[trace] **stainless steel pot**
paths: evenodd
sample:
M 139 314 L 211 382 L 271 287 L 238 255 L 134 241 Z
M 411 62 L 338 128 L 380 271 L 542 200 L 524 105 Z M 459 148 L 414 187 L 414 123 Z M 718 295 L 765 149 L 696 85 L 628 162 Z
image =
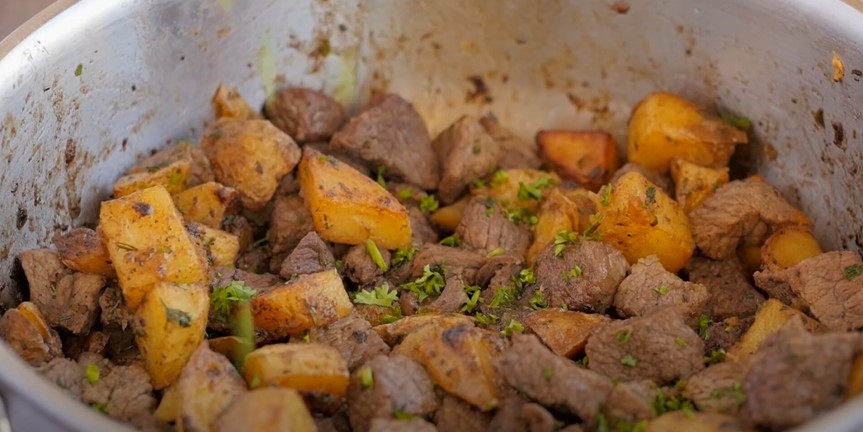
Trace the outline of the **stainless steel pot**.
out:
M 251 102 L 260 105 L 267 93 L 284 83 L 322 88 L 352 108 L 378 90 L 396 92 L 414 102 L 435 134 L 461 114 L 493 111 L 525 138 L 541 127 L 600 128 L 614 131 L 621 140 L 632 105 L 649 92 L 660 89 L 677 92 L 702 103 L 719 105 L 754 119 L 756 143 L 750 146 L 753 167 L 815 219 L 815 233 L 825 248 L 863 249 L 863 124 L 860 119 L 863 84 L 863 5 L 859 1 L 819 0 L 626 0 L 622 1 L 378 0 L 113 0 L 64 0 L 47 9 L 0 44 L 0 257 L 0 304 L 8 306 L 22 299 L 13 257 L 23 250 L 48 243 L 54 232 L 95 220 L 99 201 L 106 198 L 118 173 L 137 158 L 176 139 L 196 137 L 212 114 L 208 99 L 220 81 L 236 85 Z M 0 343 L 0 387 L 15 430 L 118 430 L 118 426 L 70 399 L 44 382 Z M 858 430 L 863 427 L 863 403 L 858 401 L 810 426 L 811 430 Z M 833 52 L 844 62 L 844 79 L 834 83 Z

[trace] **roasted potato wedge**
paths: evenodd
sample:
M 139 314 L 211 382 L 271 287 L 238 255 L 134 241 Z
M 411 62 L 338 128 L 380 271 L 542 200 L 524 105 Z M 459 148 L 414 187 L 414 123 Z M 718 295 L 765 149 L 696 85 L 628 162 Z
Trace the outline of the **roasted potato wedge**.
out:
M 531 213 L 535 213 L 539 207 L 543 197 L 543 193 L 547 192 L 549 188 L 560 184 L 561 180 L 556 174 L 534 169 L 517 168 L 515 169 L 501 170 L 494 173 L 486 184 L 472 190 L 472 194 L 476 196 L 490 196 L 508 210 L 523 209 Z
M 216 180 L 222 184 L 237 189 L 244 207 L 251 210 L 262 209 L 277 191 L 281 179 L 293 170 L 300 158 L 301 152 L 294 140 L 266 120 L 245 120 L 222 118 L 208 127 L 201 142 L 201 149 L 209 159 Z
M 728 350 L 727 358 L 730 360 L 739 361 L 745 360 L 758 350 L 763 341 L 776 332 L 790 319 L 795 316 L 799 316 L 810 330 L 818 329 L 819 323 L 815 320 L 810 318 L 798 310 L 790 307 L 775 299 L 768 299 L 760 307 L 752 324 L 735 345 Z
M 239 201 L 239 195 L 235 189 L 220 184 L 216 182 L 208 182 L 187 189 L 173 196 L 174 203 L 186 220 L 200 223 L 211 228 L 221 229 L 226 216 L 237 214 Z
M 154 412 L 153 417 L 160 422 L 169 423 L 177 422 L 180 414 L 180 397 L 176 383 L 164 389 L 164 390 L 158 406 Z
M 423 327 L 430 325 L 445 327 L 452 327 L 460 324 L 473 325 L 473 321 L 469 316 L 454 313 L 445 315 L 433 314 L 429 314 L 413 315 L 407 316 L 391 323 L 379 325 L 373 328 L 384 341 L 388 345 L 393 346 L 401 339 L 407 335 L 418 330 Z
M 524 323 L 555 354 L 566 357 L 572 357 L 582 352 L 592 331 L 611 320 L 602 314 L 591 314 L 573 311 L 566 311 L 556 308 L 540 309 L 531 313 L 524 318 Z
M 54 358 L 63 356 L 60 338 L 56 331 L 50 328 L 35 304 L 28 302 L 22 302 L 17 308 L 9 310 L 0 317 L 0 336 L 19 357 L 32 366 L 37 367 L 48 362 Z
M 198 247 L 199 253 L 203 253 L 204 258 L 210 265 L 221 266 L 233 266 L 240 250 L 240 242 L 238 237 L 230 233 L 204 225 L 195 223 L 189 223 L 186 226 L 189 233 L 196 243 Z
M 203 342 L 196 349 L 184 367 L 175 385 L 171 387 L 176 393 L 178 408 L 178 414 L 176 418 L 177 430 L 183 432 L 210 431 L 213 424 L 224 410 L 231 404 L 233 400 L 247 391 L 247 385 L 229 360 L 224 356 L 210 350 L 207 342 Z
M 113 187 L 113 193 L 115 198 L 119 198 L 130 194 L 134 192 L 156 186 L 163 186 L 170 193 L 177 193 L 183 190 L 186 186 L 186 182 L 191 171 L 191 164 L 189 160 L 183 159 L 179 159 L 163 167 L 155 167 L 151 170 L 128 174 L 121 177 L 116 181 Z
M 526 254 L 525 258 L 528 265 L 533 265 L 542 250 L 554 241 L 555 236 L 562 230 L 578 231 L 580 218 L 576 204 L 571 201 L 555 187 L 547 195 L 540 208 L 534 228 L 533 240 Z
M 212 97 L 212 104 L 217 118 L 232 118 L 246 120 L 258 119 L 262 118 L 261 114 L 256 110 L 252 109 L 250 105 L 246 102 L 235 88 L 221 83 Z
M 391 353 L 398 355 L 404 355 L 413 359 L 424 366 L 433 382 L 448 392 L 457 396 L 481 410 L 488 410 L 497 406 L 500 394 L 498 374 L 492 365 L 497 354 L 483 337 L 483 331 L 471 325 L 461 324 L 450 326 L 438 324 L 424 326 L 407 335 L 402 343 L 395 347 Z
M 619 158 L 617 144 L 612 136 L 606 132 L 598 131 L 574 131 L 551 130 L 538 132 L 536 139 L 542 159 L 551 166 L 561 178 L 574 180 L 586 188 L 595 191 L 608 182 L 619 166 Z
M 594 218 L 598 224 L 594 233 L 599 233 L 602 241 L 620 250 L 632 264 L 640 259 L 655 254 L 669 272 L 676 273 L 685 265 L 692 255 L 695 245 L 690 229 L 688 219 L 681 207 L 660 188 L 651 183 L 641 173 L 631 172 L 619 178 L 614 184 L 603 189 L 596 197 L 597 212 Z
M 155 285 L 134 313 L 134 324 L 135 339 L 155 389 L 162 389 L 173 383 L 177 378 L 193 353 L 203 341 L 210 306 L 209 290 L 204 284 L 181 284 L 162 282 Z
M 470 196 L 466 196 L 452 204 L 440 208 L 429 216 L 430 222 L 443 229 L 450 232 L 454 232 L 460 223 L 466 208 L 470 200 Z
M 188 284 L 203 283 L 207 281 L 207 264 L 200 257 L 192 240 L 184 227 L 182 217 L 176 209 L 167 190 L 160 185 L 119 198 L 102 202 L 100 213 L 100 232 L 105 242 L 127 305 L 131 310 L 135 310 L 145 295 L 160 281 Z
M 344 359 L 337 350 L 328 346 L 312 343 L 283 344 L 266 345 L 253 351 L 245 357 L 243 373 L 250 386 L 255 387 L 259 385 L 291 388 L 304 392 L 316 392 L 341 397 L 345 395 L 349 381 L 349 371 Z
M 301 275 L 283 285 L 275 287 L 265 292 L 260 292 L 250 302 L 256 328 L 262 329 L 276 338 L 299 334 L 312 328 L 325 326 L 350 314 L 354 308 L 336 269 L 317 273 Z
M 682 159 L 676 159 L 671 162 L 671 175 L 674 181 L 676 200 L 687 214 L 697 207 L 719 187 L 729 182 L 729 171 L 728 167 L 716 168 L 704 167 Z
M 761 249 L 761 264 L 766 270 L 775 271 L 792 267 L 804 260 L 823 253 L 817 241 L 808 229 L 797 227 L 785 227 L 772 234 L 765 242 Z
M 96 274 L 111 278 L 116 277 L 115 271 L 111 263 L 111 259 L 100 235 L 92 229 L 81 227 L 73 229 L 66 234 L 54 236 L 53 243 L 57 249 L 57 253 L 61 261 L 66 267 L 80 272 Z
M 128 170 L 125 174 L 152 172 L 167 166 L 176 161 L 181 160 L 185 161 L 190 164 L 191 170 L 184 186 L 189 187 L 215 180 L 214 179 L 209 160 L 199 148 L 185 141 L 181 141 L 173 145 L 164 148 L 158 151 L 154 154 L 146 158 Z
M 214 432 L 235 432 L 239 431 L 278 432 L 295 431 L 299 432 L 316 431 L 317 427 L 301 396 L 296 390 L 284 388 L 261 388 L 245 393 L 238 397 L 234 401 L 216 422 L 213 428 Z
M 748 138 L 746 133 L 713 117 L 707 116 L 701 108 L 673 94 L 660 92 L 648 95 L 635 108 L 629 121 L 627 148 L 629 161 L 664 173 L 668 171 L 672 160 L 679 158 L 707 167 L 720 168 L 727 166 L 737 144 L 747 144 Z
M 380 247 L 390 250 L 409 245 L 411 240 L 411 229 L 409 213 L 403 205 L 384 188 L 373 180 L 346 164 L 332 157 L 324 155 L 309 147 L 305 147 L 298 174 L 300 189 L 306 205 L 311 214 L 316 231 L 323 239 L 342 244 L 363 244 L 370 238 Z

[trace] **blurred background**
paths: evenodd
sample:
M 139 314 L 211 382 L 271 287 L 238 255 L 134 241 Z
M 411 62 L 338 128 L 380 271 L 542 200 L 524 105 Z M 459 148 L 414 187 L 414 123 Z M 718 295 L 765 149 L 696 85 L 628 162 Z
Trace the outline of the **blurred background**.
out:
M 4 38 L 22 23 L 53 2 L 53 0 L 0 0 L 0 39 Z

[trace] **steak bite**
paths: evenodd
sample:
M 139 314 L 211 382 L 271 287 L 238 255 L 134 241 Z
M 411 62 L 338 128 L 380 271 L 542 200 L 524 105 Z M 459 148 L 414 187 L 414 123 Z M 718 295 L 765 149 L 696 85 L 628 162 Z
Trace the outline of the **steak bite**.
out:
M 670 384 L 681 378 L 685 379 L 704 368 L 703 358 L 704 342 L 684 321 L 684 314 L 672 306 L 651 313 L 646 316 L 611 322 L 601 327 L 590 337 L 585 348 L 591 370 L 620 381 L 652 380 L 658 384 Z
M 409 102 L 396 95 L 389 94 L 368 106 L 331 137 L 331 149 L 339 151 L 345 151 L 357 156 L 374 166 L 384 166 L 388 175 L 399 178 L 427 190 L 435 190 L 440 180 L 440 169 L 438 157 L 434 150 L 424 121 Z
M 620 284 L 614 297 L 614 305 L 618 313 L 623 317 L 643 316 L 666 306 L 675 306 L 688 317 L 697 317 L 705 307 L 709 298 L 708 290 L 703 285 L 684 281 L 667 271 L 655 255 L 641 259 L 632 266 L 630 274 Z
M 755 281 L 760 288 L 769 293 L 780 292 L 787 293 L 791 301 L 790 305 L 802 310 L 818 320 L 828 329 L 834 331 L 855 330 L 863 327 L 863 261 L 857 253 L 849 251 L 828 252 L 805 260 L 790 268 L 776 271 L 764 271 L 755 273 Z
M 722 320 L 732 317 L 747 317 L 755 314 L 765 298 L 752 284 L 739 261 L 735 258 L 717 261 L 702 257 L 693 257 L 685 268 L 689 281 L 706 286 L 709 297 L 703 312 L 717 320 Z
M 463 116 L 440 135 L 431 143 L 441 162 L 442 169 L 440 182 L 437 187 L 438 195 L 444 203 L 451 203 L 464 193 L 468 186 L 475 180 L 493 172 L 498 165 L 503 153 L 501 148 L 495 139 L 491 137 L 475 118 L 468 116 Z
M 485 197 L 474 197 L 469 203 L 456 230 L 456 234 L 460 237 L 468 248 L 476 250 L 484 256 L 493 253 L 508 253 L 523 257 L 530 245 L 531 239 L 531 234 L 529 229 L 523 225 L 517 224 L 508 219 L 503 208 L 492 199 Z
M 299 143 L 327 140 L 345 123 L 346 117 L 343 107 L 335 100 L 322 92 L 310 89 L 297 87 L 290 87 L 281 90 L 269 97 L 264 106 L 264 113 L 272 123 Z
M 811 223 L 807 216 L 790 204 L 771 186 L 759 177 L 752 177 L 742 181 L 732 181 L 720 187 L 698 207 L 689 214 L 692 234 L 697 246 L 707 257 L 718 260 L 732 258 L 740 245 L 760 244 L 773 231 L 786 226 L 810 227 Z
M 566 307 L 571 310 L 604 313 L 612 304 L 619 285 L 624 279 L 629 269 L 629 264 L 623 254 L 611 246 L 597 241 L 579 240 L 573 244 L 567 245 L 561 250 L 552 244 L 543 249 L 538 258 L 535 266 L 536 286 L 543 290 L 543 296 L 551 307 Z

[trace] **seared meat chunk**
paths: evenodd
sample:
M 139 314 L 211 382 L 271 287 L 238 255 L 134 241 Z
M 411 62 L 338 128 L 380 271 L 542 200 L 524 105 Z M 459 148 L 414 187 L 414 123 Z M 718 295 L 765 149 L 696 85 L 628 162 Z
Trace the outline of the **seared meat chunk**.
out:
M 531 235 L 528 228 L 510 221 L 506 216 L 503 208 L 492 199 L 487 197 L 474 197 L 469 203 L 456 230 L 456 234 L 462 239 L 467 247 L 478 251 L 485 256 L 494 251 L 508 253 L 523 257 L 530 245 Z
M 792 299 L 791 305 L 808 313 L 819 321 L 829 330 L 838 331 L 860 329 L 863 325 L 863 261 L 857 253 L 849 251 L 828 252 L 805 260 L 790 268 L 773 272 L 765 271 L 755 273 L 755 280 L 758 287 L 769 293 L 780 292 L 787 292 Z
M 70 271 L 64 266 L 55 252 L 45 249 L 35 249 L 23 252 L 19 255 L 23 269 L 29 283 L 30 299 L 39 309 L 50 326 L 62 328 L 79 335 L 87 333 L 95 322 L 99 312 L 99 296 L 107 280 L 102 276 Z
M 397 177 L 427 190 L 433 190 L 437 188 L 440 177 L 439 159 L 433 149 L 429 135 L 423 120 L 410 103 L 395 95 L 386 95 L 355 116 L 331 138 L 331 149 L 348 152 L 357 156 L 374 166 L 384 166 L 388 175 Z
M 546 348 L 535 335 L 513 334 L 512 345 L 504 351 L 497 364 L 498 372 L 508 385 L 530 398 L 545 406 L 578 416 L 585 421 L 592 421 L 612 389 L 611 379 L 594 372 L 580 368 L 574 362 L 556 355 Z
M 861 350 L 861 335 L 857 333 L 831 333 L 812 335 L 804 330 L 802 321 L 794 317 L 765 342 L 752 358 L 742 386 L 746 399 L 741 416 L 754 424 L 773 430 L 781 430 L 799 425 L 840 405 L 843 401 L 853 359 Z
M 685 390 L 686 397 L 692 401 L 700 411 L 737 415 L 746 400 L 746 396 L 741 388 L 746 368 L 744 364 L 736 362 L 724 362 L 712 365 L 691 377 L 687 382 Z
M 178 160 L 188 160 L 191 165 L 191 169 L 187 178 L 186 186 L 190 187 L 212 181 L 214 181 L 214 175 L 209 160 L 201 149 L 186 142 L 182 141 L 174 145 L 165 148 L 142 160 L 130 169 L 125 172 L 128 174 L 152 171 L 166 166 Z
M 409 213 L 412 236 L 411 242 L 412 246 L 417 247 L 421 246 L 427 243 L 436 243 L 438 239 L 438 235 L 431 223 L 424 213 L 423 213 L 417 205 L 407 205 L 406 207 Z
M 686 325 L 683 314 L 674 307 L 667 307 L 654 312 L 646 316 L 611 322 L 599 328 L 589 339 L 585 348 L 591 370 L 620 381 L 651 380 L 659 384 L 671 383 L 681 378 L 686 378 L 703 369 L 704 344 L 699 335 Z
M 539 169 L 542 163 L 538 155 L 536 142 L 529 140 L 523 140 L 517 137 L 508 129 L 499 123 L 497 119 L 493 114 L 489 113 L 478 120 L 487 133 L 496 141 L 502 152 L 501 158 L 498 164 L 501 169 L 520 168 L 524 168 Z
M 32 366 L 36 367 L 63 355 L 60 337 L 56 331 L 48 327 L 37 307 L 32 303 L 24 302 L 15 309 L 8 310 L 0 319 L 0 336 L 19 357 Z
M 602 409 L 603 413 L 610 424 L 633 424 L 655 417 L 654 403 L 657 393 L 661 391 L 651 380 L 625 382 L 616 384 L 609 394 L 606 402 Z
M 313 231 L 304 236 L 288 257 L 284 261 L 281 266 L 280 275 L 288 280 L 295 275 L 315 273 L 335 268 L 335 258 L 326 243 L 320 238 L 316 232 Z
M 389 346 L 385 344 L 379 335 L 372 328 L 369 322 L 364 319 L 352 316 L 348 316 L 325 327 L 313 330 L 311 337 L 313 341 L 329 346 L 338 350 L 344 359 L 351 372 L 377 354 L 387 354 L 390 350 Z
M 567 307 L 568 309 L 603 313 L 612 305 L 618 286 L 624 279 L 630 266 L 623 254 L 614 248 L 604 243 L 586 240 L 579 240 L 575 244 L 567 245 L 559 254 L 555 254 L 555 245 L 550 245 L 544 248 L 537 259 L 535 270 L 537 287 L 542 287 L 544 297 L 550 307 Z
M 757 176 L 743 181 L 732 181 L 720 187 L 698 207 L 690 213 L 690 223 L 693 237 L 699 249 L 708 257 L 718 260 L 732 258 L 740 244 L 759 244 L 769 235 L 770 231 L 789 226 L 810 227 L 811 223 L 803 213 L 790 204 L 771 186 Z
M 707 288 L 700 284 L 683 281 L 675 275 L 667 271 L 655 255 L 641 259 L 632 266 L 630 275 L 621 282 L 614 299 L 614 305 L 621 317 L 643 316 L 663 307 L 673 305 L 685 313 L 686 317 L 694 317 L 700 314 L 704 309 L 709 297 Z
M 435 267 L 436 265 L 445 270 L 447 276 L 453 275 L 457 274 L 463 276 L 465 283 L 470 285 L 475 284 L 478 270 L 482 267 L 485 262 L 484 256 L 471 251 L 434 244 L 427 244 L 419 249 L 415 256 L 411 265 L 410 278 L 416 278 L 422 276 L 424 271 L 425 266 Z
M 260 292 L 280 283 L 279 277 L 271 274 L 256 274 L 233 268 L 218 266 L 211 268 L 209 276 L 209 285 L 213 288 L 220 288 L 226 286 L 235 281 L 241 281 L 247 286 Z
M 100 369 L 99 379 L 94 384 L 84 383 L 81 400 L 88 405 L 103 407 L 105 413 L 111 417 L 123 421 L 128 421 L 151 414 L 156 405 L 156 401 L 148 374 L 144 368 L 138 365 L 120 366 L 114 366 L 106 361 L 87 361 L 83 359 L 79 361 L 84 371 L 89 363 L 95 363 Z
M 502 149 L 494 139 L 486 132 L 477 119 L 469 116 L 463 116 L 441 134 L 433 141 L 432 145 L 442 164 L 441 178 L 437 188 L 438 195 L 443 202 L 448 204 L 453 202 L 464 193 L 468 186 L 476 179 L 491 173 L 495 170 L 502 155 Z
M 440 295 L 434 301 L 420 309 L 420 312 L 445 313 L 458 312 L 461 307 L 468 299 L 464 289 L 466 285 L 463 278 L 459 275 L 455 275 L 446 279 L 446 283 Z
M 420 418 L 413 418 L 404 420 L 391 418 L 376 418 L 371 421 L 369 432 L 436 432 L 439 430 L 434 425 Z
M 751 284 L 742 266 L 736 257 L 725 260 L 717 261 L 702 257 L 693 257 L 685 268 L 690 282 L 706 286 L 709 295 L 704 312 L 716 320 L 723 320 L 730 317 L 745 317 L 754 315 L 766 298 Z
M 274 199 L 270 222 L 270 230 L 269 239 L 273 255 L 286 254 L 293 250 L 306 235 L 314 230 L 311 214 L 306 208 L 302 198 L 298 195 L 287 195 L 285 196 L 278 196 Z
M 479 432 L 483 432 L 497 429 L 489 429 L 489 423 L 492 417 L 487 413 L 481 412 L 473 406 L 457 397 L 445 393 L 441 400 L 440 406 L 434 415 L 434 421 L 438 429 L 442 431 Z
M 46 379 L 63 389 L 76 399 L 80 399 L 85 383 L 85 369 L 78 362 L 61 357 L 53 359 L 36 370 Z
M 115 329 L 126 330 L 133 322 L 133 313 L 124 303 L 121 290 L 119 287 L 112 284 L 103 291 L 98 301 L 101 310 L 100 321 L 103 327 L 108 330 Z
M 556 425 L 555 418 L 545 408 L 538 404 L 530 402 L 518 396 L 510 396 L 503 400 L 498 407 L 494 416 L 488 426 L 487 431 L 505 432 L 550 432 L 554 430 Z
M 352 429 L 357 432 L 369 432 L 373 419 L 391 419 L 395 412 L 422 417 L 432 413 L 437 409 L 438 403 L 431 380 L 423 367 L 407 357 L 396 355 L 389 357 L 378 355 L 353 372 L 351 376 L 347 394 L 349 419 Z M 371 371 L 371 386 L 365 377 L 369 375 L 367 370 Z
M 278 91 L 268 98 L 264 106 L 264 112 L 267 118 L 277 127 L 300 143 L 324 140 L 328 139 L 345 123 L 346 117 L 343 107 L 338 102 L 322 92 L 306 88 L 290 87 Z
M 349 249 L 347 253 L 344 257 L 344 270 L 347 277 L 354 282 L 360 285 L 370 285 L 374 283 L 383 276 L 384 272 L 372 259 L 366 245 L 355 245 Z M 391 255 L 389 251 L 385 249 L 378 248 L 384 263 L 389 266 Z
M 744 318 L 730 317 L 718 322 L 711 322 L 704 333 L 705 347 L 705 351 L 708 352 L 721 349 L 727 351 L 736 344 L 743 334 L 747 331 L 754 321 L 754 316 L 750 316 Z

